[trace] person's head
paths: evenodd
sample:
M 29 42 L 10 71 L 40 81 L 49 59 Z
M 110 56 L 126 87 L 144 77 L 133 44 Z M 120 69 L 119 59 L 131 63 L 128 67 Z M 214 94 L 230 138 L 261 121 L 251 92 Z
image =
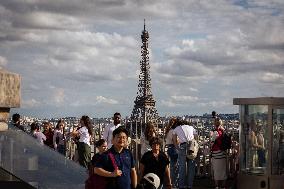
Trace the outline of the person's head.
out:
M 252 131 L 256 131 L 257 129 L 257 124 L 255 120 L 256 119 L 251 119 L 250 122 L 250 126 Z
M 115 147 L 119 148 L 124 147 L 127 145 L 127 142 L 129 134 L 128 130 L 122 126 L 119 127 L 113 131 L 113 136 L 112 143 Z
M 47 122 L 44 122 L 43 125 L 43 129 L 46 130 L 50 130 L 51 128 L 51 123 Z
M 121 114 L 119 112 L 115 112 L 117 113 L 114 113 L 113 120 L 114 125 L 117 125 L 121 123 Z
M 216 115 L 216 111 L 212 111 L 211 115 L 212 113 L 212 118 L 216 118 L 217 114 Z
M 20 114 L 16 113 L 12 115 L 12 120 L 14 124 L 20 124 Z
M 92 123 L 90 118 L 88 117 L 90 116 L 83 115 L 80 120 L 80 123 L 82 127 L 84 126 L 88 129 L 88 133 L 92 136 L 93 132 Z
M 63 120 L 60 119 L 57 123 L 56 128 L 56 129 L 60 130 L 64 129 L 64 125 L 65 125 Z
M 31 129 L 31 132 L 35 131 L 39 131 L 39 127 L 38 123 L 34 122 L 30 125 Z
M 178 118 L 174 117 L 170 119 L 168 124 L 165 130 L 165 135 L 169 134 L 168 133 L 171 129 L 175 129 L 177 125 L 176 122 L 177 124 L 177 119 Z
M 176 126 L 180 126 L 183 125 L 183 120 L 180 118 L 179 117 L 176 121 Z
M 160 179 L 156 174 L 152 173 L 149 173 L 145 175 L 141 181 L 142 186 L 143 184 L 144 189 L 157 189 L 160 185 Z
M 218 116 L 216 119 L 215 117 L 214 124 L 216 128 L 217 128 L 221 126 L 222 126 L 222 121 Z
M 150 145 L 152 149 L 152 151 L 156 151 L 154 152 L 160 151 L 161 146 L 162 144 L 161 140 L 157 137 L 153 137 L 149 142 Z
M 146 140 L 150 141 L 149 140 L 153 137 L 156 136 L 155 125 L 153 122 L 148 122 L 146 125 L 146 127 L 144 133 Z
M 105 139 L 102 139 L 98 140 L 95 144 L 96 148 L 98 149 L 100 154 L 106 151 L 107 149 L 107 144 Z

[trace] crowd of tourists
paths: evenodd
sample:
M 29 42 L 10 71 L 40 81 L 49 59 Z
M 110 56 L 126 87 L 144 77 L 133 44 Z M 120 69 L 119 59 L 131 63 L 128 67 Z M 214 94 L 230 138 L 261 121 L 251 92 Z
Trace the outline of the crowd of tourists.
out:
M 86 181 L 86 188 L 125 189 L 141 188 L 150 189 L 170 189 L 174 188 L 185 189 L 192 189 L 196 170 L 196 160 L 198 149 L 198 133 L 191 123 L 181 119 L 173 117 L 165 128 L 165 146 L 163 146 L 163 142 L 157 133 L 157 126 L 152 122 L 147 122 L 144 131 L 140 138 L 141 148 L 141 158 L 135 159 L 129 147 L 131 140 L 129 132 L 125 127 L 121 125 L 121 114 L 116 112 L 113 116 L 113 122 L 105 127 L 101 139 L 94 141 L 93 132 L 93 126 L 91 120 L 88 116 L 82 116 L 79 123 L 78 127 L 73 129 L 68 135 L 64 131 L 65 124 L 63 120 L 58 121 L 54 130 L 49 122 L 42 123 L 43 130 L 42 132 L 38 123 L 32 123 L 30 133 L 39 143 L 44 144 L 64 155 L 66 152 L 66 138 L 71 137 L 75 142 L 77 146 L 78 158 L 78 163 L 89 171 L 89 177 Z M 222 145 L 225 130 L 222 125 L 222 121 L 213 111 L 212 118 L 214 124 L 210 133 L 210 146 L 212 171 L 216 189 L 222 188 L 226 188 L 227 172 L 226 149 L 222 149 Z M 26 130 L 20 124 L 20 114 L 14 114 L 12 118 L 14 126 L 22 130 Z M 91 157 L 91 142 L 94 142 L 98 152 Z

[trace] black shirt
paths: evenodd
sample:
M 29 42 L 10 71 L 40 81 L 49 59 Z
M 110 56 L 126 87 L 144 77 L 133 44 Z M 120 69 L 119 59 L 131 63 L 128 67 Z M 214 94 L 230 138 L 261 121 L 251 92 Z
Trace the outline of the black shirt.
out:
M 143 176 L 147 174 L 148 173 L 155 173 L 160 179 L 160 185 L 163 184 L 165 173 L 166 168 L 169 163 L 169 160 L 165 153 L 160 151 L 157 160 L 154 155 L 152 151 L 147 151 L 142 157 L 141 161 L 140 161 L 144 166 L 144 174 Z

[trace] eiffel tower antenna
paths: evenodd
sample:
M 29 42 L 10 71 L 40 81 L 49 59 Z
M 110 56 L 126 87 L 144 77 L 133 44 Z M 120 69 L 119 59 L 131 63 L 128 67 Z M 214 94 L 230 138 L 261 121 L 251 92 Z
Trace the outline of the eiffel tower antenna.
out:
M 152 122 L 156 122 L 160 119 L 159 118 L 155 105 L 156 101 L 154 99 L 151 89 L 151 84 L 150 69 L 149 58 L 148 43 L 149 35 L 147 30 L 146 32 L 146 28 L 145 19 L 144 20 L 144 29 L 142 32 L 141 38 L 142 42 L 141 51 L 140 70 L 138 88 L 137 96 L 134 102 L 134 107 L 131 115 L 131 119 L 133 120 L 142 121 L 142 123 L 146 123 L 150 121 Z

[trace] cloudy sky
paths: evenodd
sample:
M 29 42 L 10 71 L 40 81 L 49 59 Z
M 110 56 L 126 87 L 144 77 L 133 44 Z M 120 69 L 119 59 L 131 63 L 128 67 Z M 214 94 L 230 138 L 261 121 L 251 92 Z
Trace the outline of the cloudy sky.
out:
M 130 115 L 137 95 L 141 40 L 140 36 L 143 29 L 143 19 L 146 18 L 146 28 L 150 36 L 149 42 L 152 85 L 152 91 L 155 98 L 158 112 L 162 116 L 169 115 L 200 114 L 209 113 L 213 110 L 222 113 L 234 113 L 238 111 L 238 107 L 232 104 L 234 97 L 284 96 L 284 0 L 278 0 L 92 0 L 0 0 L 0 67 L 7 70 L 21 75 L 21 94 L 22 98 L 21 107 L 11 111 L 38 117 L 48 117 L 79 116 L 86 114 L 92 117 L 110 117 L 114 112 L 119 111 L 125 116 Z

